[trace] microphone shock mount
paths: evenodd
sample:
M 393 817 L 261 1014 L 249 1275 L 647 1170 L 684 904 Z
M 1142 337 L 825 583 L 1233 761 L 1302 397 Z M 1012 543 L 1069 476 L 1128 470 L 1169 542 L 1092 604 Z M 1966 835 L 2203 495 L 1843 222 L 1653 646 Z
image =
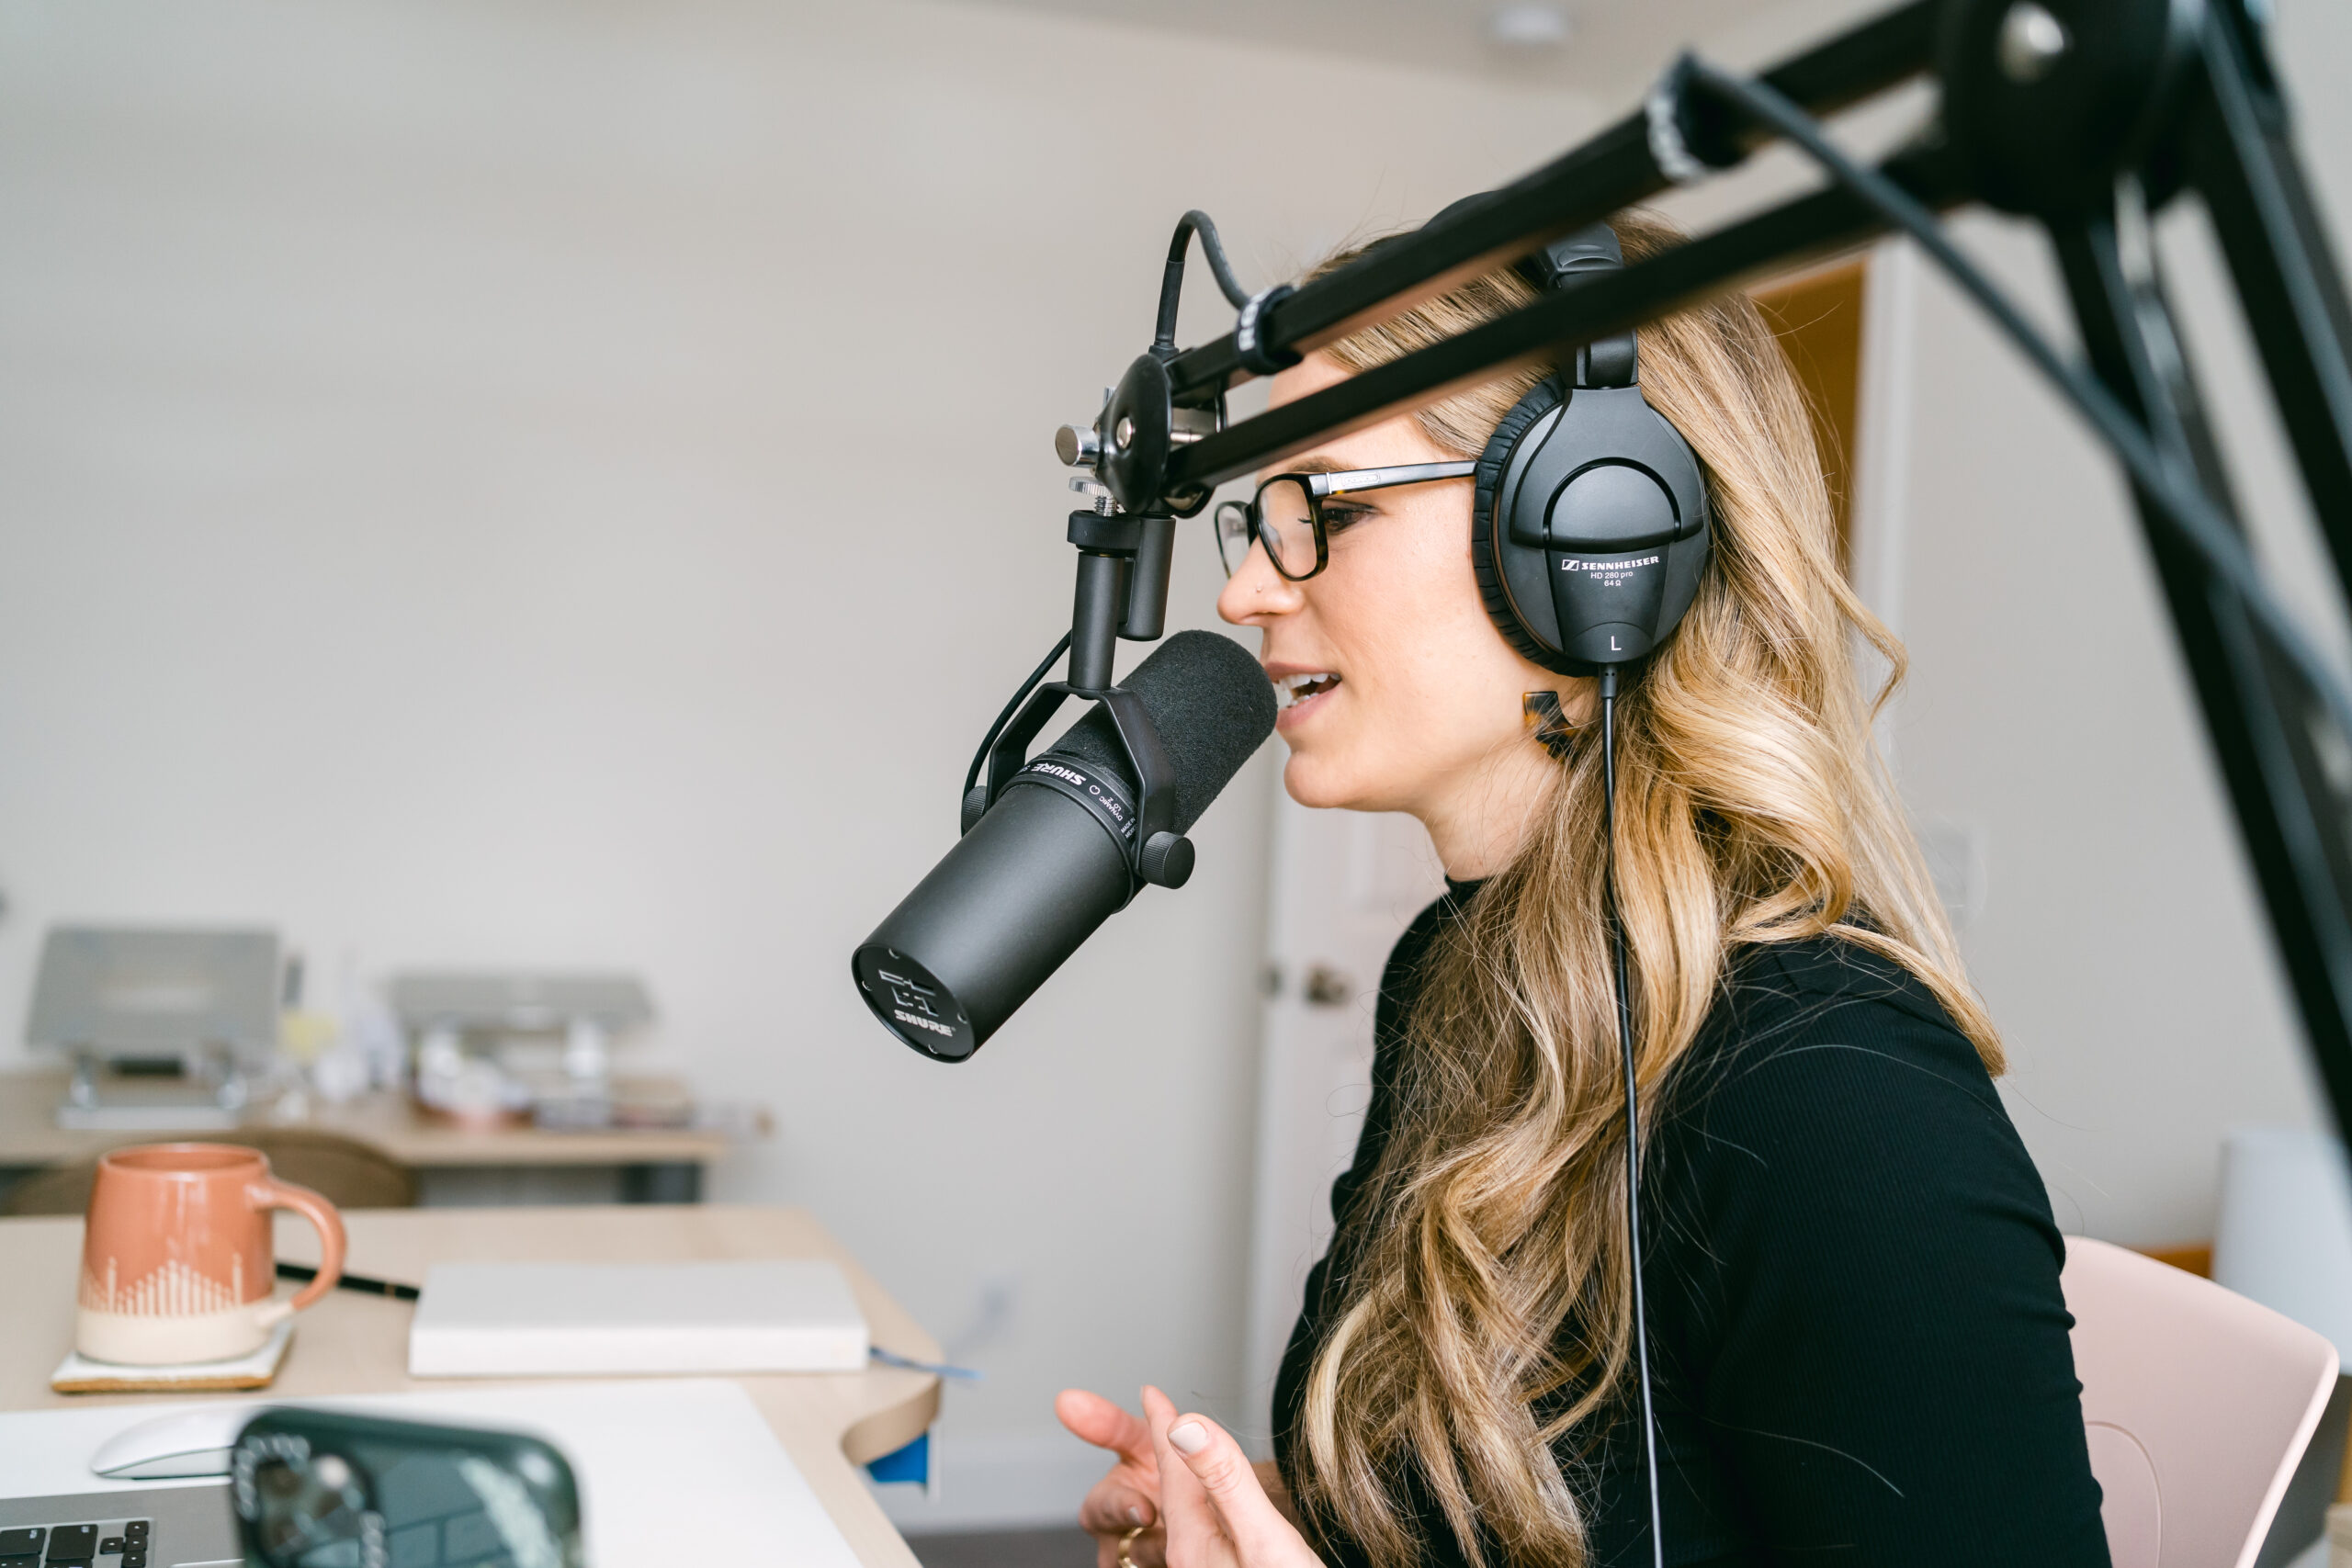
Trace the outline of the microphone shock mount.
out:
M 1196 211 L 1179 223 L 1163 284 L 1156 342 L 1132 363 L 1091 424 L 1064 424 L 1054 436 L 1057 456 L 1078 472 L 1069 481 L 1091 504 L 1068 515 L 1067 537 L 1078 555 L 1066 678 L 1017 694 L 1018 708 L 981 743 L 985 762 L 962 802 L 962 830 L 967 833 L 1016 777 L 1058 789 L 1095 813 L 1127 857 L 1136 892 L 1147 884 L 1180 888 L 1192 874 L 1195 856 L 1190 839 L 1173 829 L 1177 815 L 1173 770 L 1150 718 L 1136 697 L 1113 681 L 1116 641 L 1153 641 L 1164 635 L 1176 521 L 1200 513 L 1214 487 L 1168 484 L 1168 460 L 1176 450 L 1220 432 L 1226 423 L 1223 389 L 1193 394 L 1180 407 L 1169 372 L 1176 308 L 1191 237 L 1197 231 L 1227 299 L 1238 296 L 1212 223 Z M 1026 750 L 1063 702 L 1072 696 L 1096 703 L 1109 712 L 1138 798 L 1129 802 L 1119 781 L 1049 756 L 1030 761 Z

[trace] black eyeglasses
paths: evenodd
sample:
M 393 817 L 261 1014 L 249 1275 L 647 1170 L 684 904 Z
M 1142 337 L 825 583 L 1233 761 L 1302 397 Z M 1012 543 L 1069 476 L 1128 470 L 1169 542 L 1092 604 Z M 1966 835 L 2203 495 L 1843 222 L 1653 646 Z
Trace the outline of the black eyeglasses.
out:
M 1329 472 L 1281 474 L 1261 482 L 1251 502 L 1228 501 L 1216 506 L 1214 514 L 1219 549 L 1228 577 L 1239 570 L 1254 543 L 1263 545 L 1278 574 L 1290 581 L 1303 581 L 1323 570 L 1328 562 L 1329 534 L 1353 520 L 1348 506 L 1329 504 L 1338 498 L 1368 491 L 1468 476 L 1476 468 L 1475 461 L 1464 460 Z

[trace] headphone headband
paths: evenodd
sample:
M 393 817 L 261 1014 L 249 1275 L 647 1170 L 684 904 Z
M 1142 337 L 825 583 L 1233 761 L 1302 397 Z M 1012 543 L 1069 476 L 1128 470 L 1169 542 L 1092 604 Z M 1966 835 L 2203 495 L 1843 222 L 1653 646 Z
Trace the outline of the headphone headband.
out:
M 1519 270 L 1539 288 L 1548 289 L 1558 287 L 1569 275 L 1618 268 L 1623 265 L 1622 247 L 1616 232 L 1605 223 L 1598 223 L 1541 248 L 1518 263 Z

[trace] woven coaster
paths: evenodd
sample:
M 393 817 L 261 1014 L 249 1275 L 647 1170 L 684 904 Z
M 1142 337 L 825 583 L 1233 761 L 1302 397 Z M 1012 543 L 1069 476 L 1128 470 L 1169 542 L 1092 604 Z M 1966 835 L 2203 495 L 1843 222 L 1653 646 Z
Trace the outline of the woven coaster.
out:
M 208 1392 L 263 1389 L 273 1382 L 291 1340 L 291 1320 L 276 1325 L 264 1345 L 247 1356 L 218 1361 L 165 1366 L 128 1366 L 94 1360 L 72 1351 L 51 1374 L 51 1386 L 55 1393 L 66 1393 Z

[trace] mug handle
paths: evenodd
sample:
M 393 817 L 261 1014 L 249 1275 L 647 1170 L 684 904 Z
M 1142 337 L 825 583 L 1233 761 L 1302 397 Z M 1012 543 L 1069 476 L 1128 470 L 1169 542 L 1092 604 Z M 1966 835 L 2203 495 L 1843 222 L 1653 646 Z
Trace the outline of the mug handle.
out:
M 344 1269 L 347 1235 L 338 1210 L 322 1195 L 307 1188 L 271 1179 L 248 1184 L 246 1190 L 249 1202 L 255 1211 L 284 1209 L 300 1213 L 319 1232 L 322 1257 L 316 1276 L 288 1302 L 266 1301 L 258 1304 L 257 1315 L 264 1325 L 273 1325 L 321 1299 L 334 1287 Z

